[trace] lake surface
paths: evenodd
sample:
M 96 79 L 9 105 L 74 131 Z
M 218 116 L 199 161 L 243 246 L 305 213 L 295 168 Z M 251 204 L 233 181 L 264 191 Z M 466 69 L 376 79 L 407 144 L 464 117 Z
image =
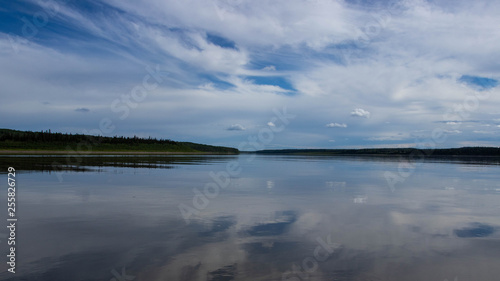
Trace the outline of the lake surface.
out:
M 62 157 L 26 157 L 0 156 L 2 189 L 0 196 L 2 218 L 7 218 L 7 165 L 16 168 L 17 198 L 16 274 L 7 272 L 7 230 L 0 231 L 0 280 L 67 281 L 71 280 L 100 281 L 117 280 L 317 280 L 402 281 L 406 280 L 433 281 L 497 280 L 500 275 L 500 166 L 497 161 L 478 160 L 462 161 L 432 160 L 410 167 L 401 160 L 390 158 L 280 156 L 257 156 L 244 154 L 237 156 L 217 156 L 85 157 L 69 160 Z

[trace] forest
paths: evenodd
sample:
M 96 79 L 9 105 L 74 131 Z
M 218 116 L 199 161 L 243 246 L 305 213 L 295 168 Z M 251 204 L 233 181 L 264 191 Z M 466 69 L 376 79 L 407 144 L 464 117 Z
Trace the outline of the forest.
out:
M 179 142 L 168 139 L 147 138 L 116 136 L 111 137 L 80 134 L 54 133 L 49 130 L 37 132 L 29 131 L 22 131 L 7 129 L 0 129 L 0 150 L 47 151 L 60 151 L 77 152 L 81 154 L 96 152 L 168 152 L 209 153 L 236 154 L 240 151 L 234 148 L 207 145 L 189 142 Z

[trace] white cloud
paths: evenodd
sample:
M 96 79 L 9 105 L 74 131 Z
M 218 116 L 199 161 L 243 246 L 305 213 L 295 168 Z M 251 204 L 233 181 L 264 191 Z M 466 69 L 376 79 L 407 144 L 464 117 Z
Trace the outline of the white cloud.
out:
M 463 132 L 459 130 L 444 130 L 445 133 L 450 134 L 460 134 Z
M 234 124 L 230 126 L 225 130 L 234 131 L 242 131 L 246 129 L 242 126 L 243 125 L 238 124 Z
M 274 65 L 270 65 L 265 67 L 261 70 L 268 71 L 276 71 L 276 67 Z
M 401 136 L 382 136 L 378 137 L 370 137 L 366 139 L 369 141 L 395 141 L 404 140 L 405 138 Z
M 473 133 L 478 134 L 493 134 L 496 132 L 492 131 L 476 130 L 474 130 Z
M 347 126 L 347 124 L 343 123 L 330 123 L 326 125 L 326 127 L 333 128 L 337 127 L 340 128 L 346 128 Z
M 275 127 L 276 126 L 273 122 L 269 122 L 268 121 L 267 126 L 271 127 Z
M 367 118 L 370 118 L 370 112 L 369 112 L 365 110 L 360 108 L 356 108 L 351 112 L 351 116 Z

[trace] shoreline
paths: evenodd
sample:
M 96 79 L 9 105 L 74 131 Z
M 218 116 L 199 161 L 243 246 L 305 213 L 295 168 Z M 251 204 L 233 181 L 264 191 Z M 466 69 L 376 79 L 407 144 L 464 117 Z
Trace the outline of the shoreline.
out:
M 96 155 L 170 155 L 229 155 L 250 154 L 254 154 L 262 156 L 268 155 L 279 156 L 287 155 L 288 156 L 312 156 L 335 157 L 362 157 L 385 158 L 409 157 L 411 155 L 405 154 L 376 154 L 370 153 L 364 154 L 360 153 L 356 154 L 349 153 L 343 154 L 313 153 L 262 153 L 259 151 L 254 151 L 250 152 L 246 151 L 241 151 L 237 153 L 200 152 L 181 152 L 159 151 L 101 151 L 81 152 L 54 150 L 0 150 L 0 156 L 5 155 L 51 155 L 70 156 L 79 155 L 83 156 Z M 446 155 L 438 154 L 430 154 L 432 155 L 427 155 L 423 158 L 500 158 L 500 156 L 494 155 L 466 155 L 450 154 Z
M 170 152 L 166 151 L 162 152 L 132 151 L 101 151 L 81 152 L 69 151 L 47 150 L 0 150 L 0 155 L 239 155 L 236 153 L 232 154 L 232 153 L 203 152 Z

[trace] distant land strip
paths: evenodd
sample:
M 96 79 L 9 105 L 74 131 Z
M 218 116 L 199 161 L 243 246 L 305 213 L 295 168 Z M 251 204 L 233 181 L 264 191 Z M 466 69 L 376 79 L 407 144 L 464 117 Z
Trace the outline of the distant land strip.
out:
M 207 152 L 184 152 L 178 151 L 174 152 L 164 151 L 89 151 L 85 151 L 81 153 L 75 153 L 69 150 L 6 150 L 0 149 L 0 155 L 70 155 L 74 154 L 85 155 L 189 155 L 212 154 L 237 154 L 235 153 Z
M 459 148 L 448 148 L 430 149 L 408 148 L 378 148 L 356 149 L 291 149 L 269 150 L 264 150 L 256 151 L 257 154 L 272 154 L 295 155 L 314 155 L 337 156 L 404 156 L 422 157 L 441 156 L 469 156 L 492 157 L 500 157 L 500 147 L 463 147 Z
M 167 139 L 146 138 L 132 137 L 109 137 L 78 134 L 51 133 L 50 130 L 38 132 L 13 130 L 9 129 L 0 129 L 0 154 L 78 154 L 82 155 L 101 154 L 114 154 L 118 155 L 127 154 L 139 155 L 154 154 L 162 155 L 173 154 L 239 154 L 238 149 L 226 147 L 201 144 L 189 142 L 179 142 Z

